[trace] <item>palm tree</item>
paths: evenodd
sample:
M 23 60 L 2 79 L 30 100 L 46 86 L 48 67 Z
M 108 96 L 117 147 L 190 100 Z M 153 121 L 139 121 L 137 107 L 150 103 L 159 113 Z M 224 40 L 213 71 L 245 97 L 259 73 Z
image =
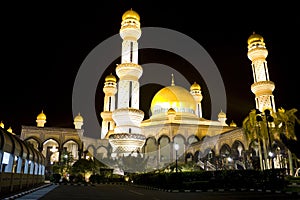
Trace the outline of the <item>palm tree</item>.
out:
M 282 108 L 279 108 L 274 121 L 276 130 L 275 133 L 277 134 L 273 135 L 278 139 L 282 141 L 282 137 L 285 140 L 292 140 L 296 141 L 297 139 L 295 131 L 295 125 L 296 123 L 300 124 L 300 121 L 295 114 L 297 111 L 296 107 L 289 110 L 286 110 Z M 288 153 L 289 167 L 290 171 L 290 175 L 294 175 L 293 163 L 292 159 L 293 160 L 291 151 L 287 148 Z
M 253 110 L 251 110 L 249 114 L 243 121 L 243 122 L 242 126 L 246 134 L 248 141 L 257 141 L 259 157 L 260 162 L 260 166 L 261 170 L 265 169 L 266 168 L 263 164 L 262 158 L 262 154 L 261 139 L 263 143 L 263 149 L 264 147 L 263 153 L 264 151 L 264 156 L 265 160 L 267 159 L 265 141 L 265 137 L 260 137 L 261 132 L 260 129 L 260 125 L 257 120 L 257 112 L 254 108 Z M 265 163 L 266 165 L 266 162 Z

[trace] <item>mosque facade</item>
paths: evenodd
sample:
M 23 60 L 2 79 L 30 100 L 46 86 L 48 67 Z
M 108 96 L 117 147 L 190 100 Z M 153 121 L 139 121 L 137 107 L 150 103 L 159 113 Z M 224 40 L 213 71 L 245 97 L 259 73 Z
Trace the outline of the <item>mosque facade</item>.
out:
M 46 116 L 43 112 L 38 115 L 36 120 L 37 126 L 22 126 L 21 139 L 31 142 L 45 157 L 48 165 L 58 162 L 63 151 L 72 152 L 74 159 L 90 156 L 100 160 L 111 158 L 115 159 L 124 156 L 141 154 L 148 159 L 147 169 L 157 169 L 162 168 L 177 160 L 182 163 L 193 162 L 205 170 L 236 169 L 241 168 L 246 169 L 255 168 L 255 163 L 258 159 L 257 149 L 253 147 L 253 142 L 248 140 L 242 127 L 238 127 L 234 122 L 227 124 L 226 113 L 219 111 L 218 120 L 211 120 L 203 118 L 202 107 L 202 99 L 201 86 L 195 82 L 188 89 L 176 84 L 173 74 L 170 79 L 170 85 L 163 88 L 154 95 L 151 104 L 151 115 L 148 119 L 144 119 L 144 113 L 139 108 L 140 93 L 139 88 L 139 79 L 143 73 L 143 68 L 138 63 L 138 40 L 142 34 L 140 26 L 140 17 L 138 13 L 132 10 L 128 10 L 123 14 L 120 31 L 122 42 L 121 63 L 117 65 L 116 70 L 117 77 L 111 74 L 106 76 L 103 89 L 104 95 L 103 110 L 100 114 L 102 118 L 101 127 L 101 132 L 98 139 L 89 138 L 85 135 L 83 127 L 84 121 L 83 117 L 79 113 L 74 119 L 74 128 L 66 128 L 44 127 Z M 269 78 L 268 69 L 266 59 L 268 53 L 262 36 L 254 33 L 248 39 L 248 58 L 252 61 L 251 65 L 254 79 L 251 90 L 255 95 L 256 108 L 262 111 L 267 108 L 275 112 L 275 102 L 272 92 L 276 86 Z

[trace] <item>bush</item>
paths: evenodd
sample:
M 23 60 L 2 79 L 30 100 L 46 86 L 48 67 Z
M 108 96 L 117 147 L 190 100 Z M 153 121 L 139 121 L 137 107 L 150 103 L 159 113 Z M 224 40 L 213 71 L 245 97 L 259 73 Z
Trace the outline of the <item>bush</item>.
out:
M 61 175 L 59 174 L 52 174 L 52 178 L 50 180 L 55 183 L 59 183 L 60 179 L 61 179 Z
M 89 181 L 92 183 L 99 183 L 104 180 L 104 177 L 98 174 L 94 174 L 96 175 L 92 175 L 89 177 Z

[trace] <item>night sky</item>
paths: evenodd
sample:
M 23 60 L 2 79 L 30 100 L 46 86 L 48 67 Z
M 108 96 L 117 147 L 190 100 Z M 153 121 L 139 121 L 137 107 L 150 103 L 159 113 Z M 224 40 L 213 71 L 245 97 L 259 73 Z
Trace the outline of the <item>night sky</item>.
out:
M 209 54 L 219 69 L 225 85 L 227 102 L 227 124 L 234 120 L 239 127 L 250 110 L 254 108 L 254 95 L 250 89 L 253 80 L 251 66 L 251 62 L 247 57 L 247 40 L 253 31 L 263 36 L 269 53 L 267 59 L 270 77 L 275 83 L 275 89 L 273 93 L 275 97 L 276 108 L 282 107 L 286 109 L 296 108 L 300 110 L 299 80 L 299 75 L 295 71 L 299 65 L 298 58 L 299 34 L 296 30 L 299 25 L 299 12 L 294 12 L 295 5 L 272 5 L 273 7 L 256 2 L 248 5 L 221 5 L 217 4 L 203 5 L 182 2 L 162 5 L 161 1 L 107 1 L 111 3 L 90 4 L 50 5 L 23 5 L 19 4 L 3 6 L 1 34 L 2 61 L 0 82 L 1 86 L 1 102 L 0 118 L 8 129 L 10 125 L 15 133 L 19 135 L 21 125 L 36 125 L 36 116 L 43 110 L 47 117 L 47 122 L 45 126 L 73 127 L 72 104 L 72 91 L 75 78 L 84 59 L 102 41 L 119 32 L 122 13 L 131 8 L 139 13 L 141 18 L 141 27 L 162 27 L 178 31 L 196 40 Z M 202 104 L 204 117 L 209 119 L 211 115 L 207 88 L 201 77 L 192 70 L 192 66 L 184 59 L 169 52 L 149 49 L 139 51 L 139 64 L 143 65 L 152 62 L 164 64 L 176 69 L 188 79 L 192 85 L 195 80 L 201 85 L 204 98 Z M 149 113 L 150 101 L 154 95 L 162 86 L 158 84 L 141 86 L 141 103 L 140 107 L 145 113 L 146 117 Z M 103 77 L 99 77 L 98 91 L 95 95 L 96 111 L 100 114 L 103 107 L 103 94 L 102 90 L 104 77 L 111 73 L 115 74 L 114 68 L 120 61 L 120 56 L 109 66 L 98 66 L 107 68 Z M 213 115 L 213 120 L 218 119 Z

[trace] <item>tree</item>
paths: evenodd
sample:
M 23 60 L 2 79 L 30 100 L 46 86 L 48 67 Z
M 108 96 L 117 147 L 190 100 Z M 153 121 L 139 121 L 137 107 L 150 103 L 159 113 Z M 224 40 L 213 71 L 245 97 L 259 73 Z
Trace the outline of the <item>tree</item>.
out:
M 262 171 L 263 169 L 267 168 L 267 167 L 263 165 L 262 156 L 262 152 L 264 152 L 264 159 L 267 160 L 266 147 L 266 141 L 265 143 L 267 136 L 266 131 L 261 131 L 260 128 L 261 126 L 257 119 L 257 117 L 258 113 L 256 109 L 252 109 L 249 113 L 249 114 L 243 121 L 243 122 L 242 126 L 246 134 L 247 139 L 252 142 L 253 141 L 257 144 L 258 148 L 259 157 L 260 163 L 260 167 Z M 261 141 L 263 144 L 263 146 L 261 146 Z
M 293 140 L 293 141 L 297 140 L 295 129 L 295 125 L 296 123 L 300 124 L 300 121 L 295 114 L 297 111 L 297 109 L 293 108 L 289 110 L 286 110 L 280 107 L 277 112 L 271 114 L 269 110 L 265 111 L 262 113 L 259 111 L 254 109 L 250 111 L 249 115 L 244 119 L 243 124 L 243 128 L 249 141 L 253 141 L 257 140 L 260 146 L 260 140 L 262 140 L 264 156 L 265 162 L 267 159 L 267 147 L 266 143 L 267 140 L 272 141 L 276 140 L 281 142 L 286 146 L 288 146 L 286 142 L 288 140 Z M 288 155 L 289 161 L 290 174 L 293 175 L 293 169 L 292 154 L 288 147 L 287 150 Z M 273 144 L 269 144 L 270 151 Z M 269 168 L 268 165 L 264 167 Z M 262 149 L 259 147 L 260 151 Z
M 287 146 L 287 141 L 292 140 L 296 141 L 297 139 L 295 131 L 295 127 L 296 123 L 300 124 L 300 120 L 298 119 L 296 115 L 297 109 L 295 108 L 289 109 L 291 110 L 286 110 L 282 108 L 279 108 L 274 121 L 276 130 L 275 133 L 275 137 L 281 141 Z M 294 174 L 292 153 L 288 147 L 288 156 L 290 172 L 290 176 Z
M 91 172 L 93 172 L 95 169 L 95 165 L 92 159 L 86 160 L 88 159 L 80 159 L 76 161 L 72 166 L 72 171 L 73 173 L 79 175 L 77 174 L 81 174 L 84 178 L 86 174 L 86 173 Z

